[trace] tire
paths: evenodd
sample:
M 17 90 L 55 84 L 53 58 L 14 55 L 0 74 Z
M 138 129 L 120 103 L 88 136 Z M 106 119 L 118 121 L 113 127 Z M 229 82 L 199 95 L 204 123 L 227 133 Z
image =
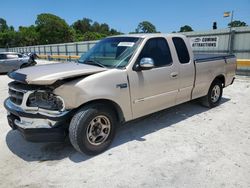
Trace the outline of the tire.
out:
M 22 69 L 28 67 L 28 65 L 26 64 L 22 64 L 20 67 L 20 69 Z
M 80 109 L 73 117 L 70 123 L 69 130 L 69 135 L 70 141 L 74 148 L 81 153 L 84 153 L 88 155 L 95 155 L 103 152 L 109 147 L 113 140 L 115 135 L 116 127 L 117 119 L 116 121 L 115 113 L 111 110 L 102 105 L 90 105 Z M 107 125 L 110 124 L 110 126 Z
M 32 61 L 34 62 L 26 63 L 22 64 L 20 67 L 20 69 L 25 68 L 36 65 L 38 63 L 36 61 Z
M 220 103 L 223 92 L 223 85 L 221 81 L 217 79 L 215 79 L 212 83 L 209 89 L 208 94 L 204 97 L 202 99 L 202 104 L 207 107 L 210 108 L 212 108 L 216 106 Z

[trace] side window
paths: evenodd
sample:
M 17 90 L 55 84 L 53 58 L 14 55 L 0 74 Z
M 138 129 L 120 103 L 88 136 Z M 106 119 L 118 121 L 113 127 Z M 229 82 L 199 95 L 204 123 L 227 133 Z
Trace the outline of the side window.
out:
M 6 55 L 4 54 L 0 54 L 0 60 L 6 59 Z
M 7 54 L 6 57 L 7 55 L 7 59 L 17 59 L 18 57 L 18 55 L 16 54 Z
M 139 62 L 141 59 L 146 57 L 154 59 L 155 67 L 159 67 L 171 64 L 172 63 L 172 59 L 170 50 L 167 42 L 165 38 L 151 38 L 153 39 L 149 39 L 146 43 L 140 54 L 137 62 Z
M 189 62 L 190 60 L 190 58 L 188 50 L 185 43 L 182 38 L 177 37 L 173 37 L 172 39 L 177 53 L 179 61 L 180 61 L 180 63 L 184 64 Z
M 23 55 L 22 54 L 18 54 L 18 58 L 23 58 Z

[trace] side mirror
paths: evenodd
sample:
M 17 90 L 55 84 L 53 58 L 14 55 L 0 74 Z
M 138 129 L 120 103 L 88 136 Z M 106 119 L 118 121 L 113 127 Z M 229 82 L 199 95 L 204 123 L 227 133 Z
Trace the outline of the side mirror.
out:
M 154 66 L 154 62 L 152 58 L 142 58 L 140 61 L 139 65 L 141 70 L 148 70 L 153 68 Z

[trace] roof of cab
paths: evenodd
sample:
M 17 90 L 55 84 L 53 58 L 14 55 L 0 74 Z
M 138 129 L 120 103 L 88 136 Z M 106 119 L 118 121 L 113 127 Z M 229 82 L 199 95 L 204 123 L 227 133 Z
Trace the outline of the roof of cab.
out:
M 182 34 L 174 34 L 176 33 L 171 34 L 157 33 L 137 33 L 133 34 L 129 34 L 119 35 L 111 36 L 108 38 L 115 37 L 135 37 L 144 38 L 159 37 L 175 36 L 185 36 Z

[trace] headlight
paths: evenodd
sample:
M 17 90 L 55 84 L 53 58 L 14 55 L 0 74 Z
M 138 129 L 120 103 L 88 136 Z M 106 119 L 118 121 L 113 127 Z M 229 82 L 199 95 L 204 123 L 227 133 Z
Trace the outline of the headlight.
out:
M 50 92 L 46 91 L 37 91 L 29 95 L 29 97 L 27 101 L 27 106 L 32 107 L 36 107 L 48 110 L 56 111 L 55 110 L 59 111 L 63 111 L 64 109 L 64 102 L 62 98 Z

